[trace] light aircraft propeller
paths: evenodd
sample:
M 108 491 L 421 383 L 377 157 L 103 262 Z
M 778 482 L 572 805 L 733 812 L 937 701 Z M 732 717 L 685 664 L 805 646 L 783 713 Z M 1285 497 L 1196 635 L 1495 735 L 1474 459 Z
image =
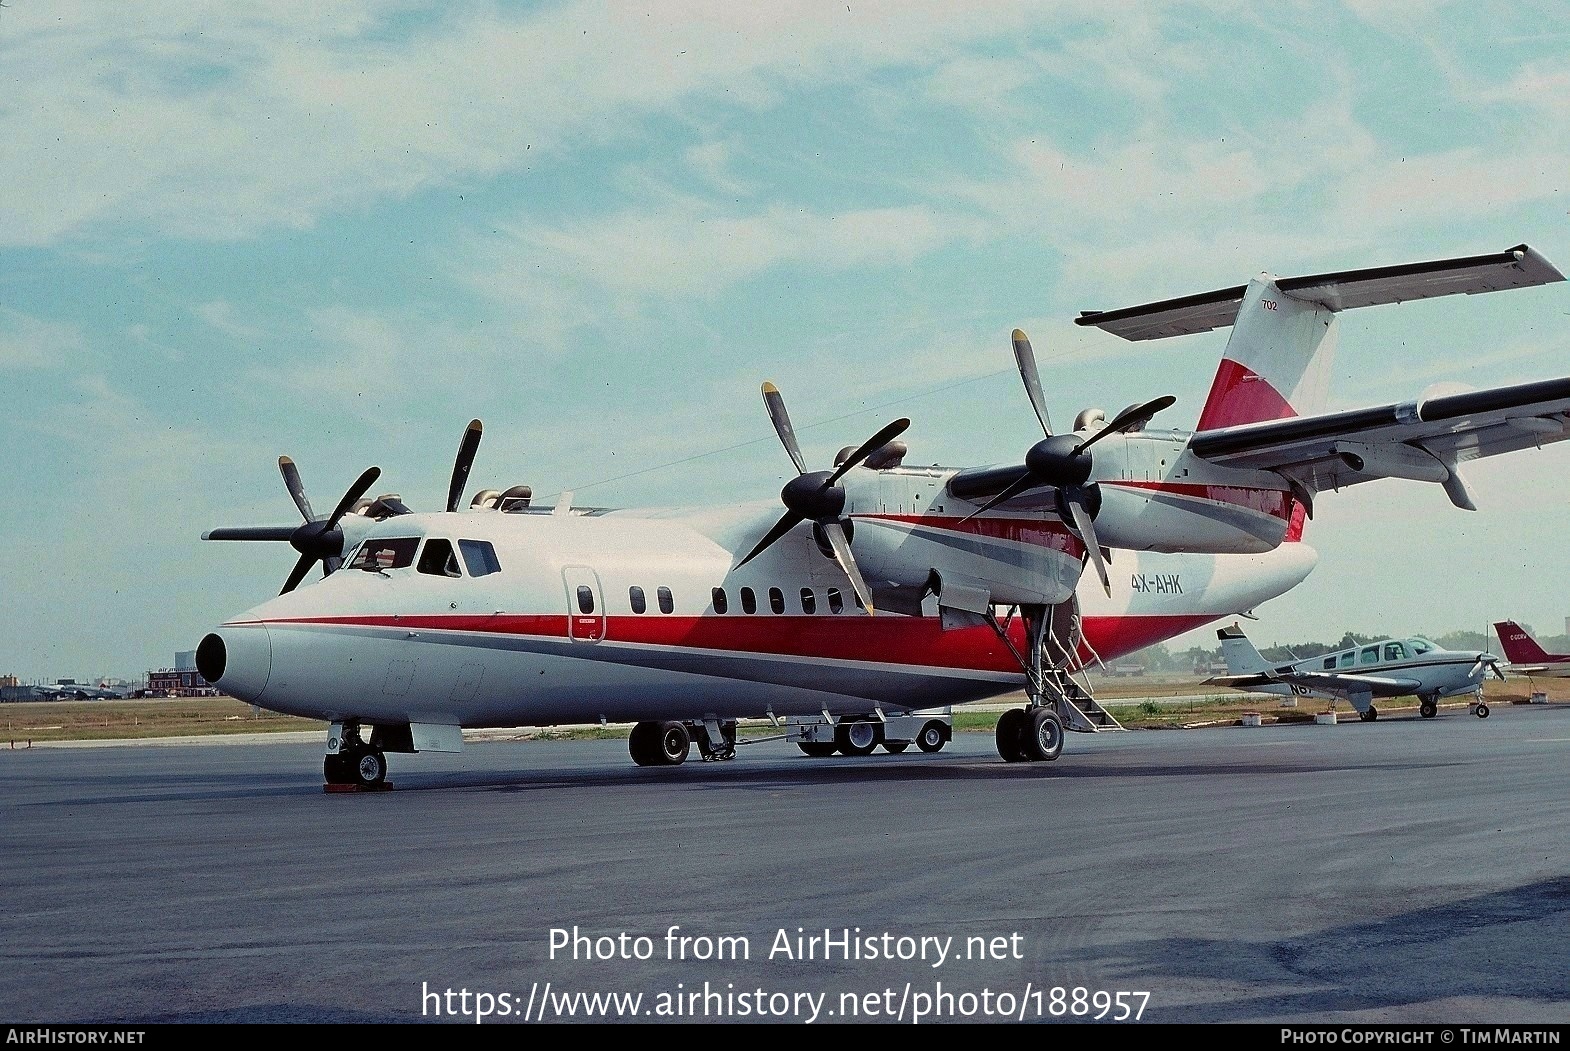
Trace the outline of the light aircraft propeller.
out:
M 759 543 L 737 564 L 737 569 L 750 561 L 803 521 L 811 521 L 820 528 L 836 562 L 849 579 L 858 598 L 869 614 L 875 613 L 871 593 L 855 562 L 844 525 L 845 490 L 838 483 L 845 473 L 909 428 L 910 419 L 901 418 L 884 427 L 849 455 L 832 471 L 808 471 L 780 392 L 771 382 L 762 385 L 763 400 L 775 430 L 798 472 L 781 490 L 781 499 L 787 510 Z
M 1095 566 L 1104 589 L 1110 597 L 1110 581 L 1102 551 L 1095 534 L 1094 519 L 1101 507 L 1099 484 L 1087 482 L 1094 464 L 1089 449 L 1104 437 L 1134 428 L 1176 402 L 1174 396 L 1163 396 L 1125 409 L 1101 430 L 1085 440 L 1072 433 L 1053 434 L 1031 345 L 1024 331 L 1015 328 L 1012 334 L 1013 351 L 1026 392 L 1045 436 L 1028 450 L 1025 459 L 1026 473 L 971 514 L 967 519 L 985 512 L 1028 489 L 1049 486 L 1056 488 L 1059 515 L 1070 522 Z
M 1501 681 L 1506 681 L 1506 677 L 1499 667 L 1499 658 L 1491 654 L 1482 654 L 1472 668 L 1471 674 L 1476 675 L 1484 666 Z

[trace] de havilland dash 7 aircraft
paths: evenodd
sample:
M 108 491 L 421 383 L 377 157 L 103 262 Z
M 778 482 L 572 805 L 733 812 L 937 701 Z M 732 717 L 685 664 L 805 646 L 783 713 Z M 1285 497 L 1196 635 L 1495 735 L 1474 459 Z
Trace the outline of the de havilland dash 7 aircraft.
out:
M 279 465 L 304 524 L 209 530 L 206 540 L 288 540 L 301 555 L 279 596 L 228 620 L 199 642 L 197 668 L 218 689 L 261 706 L 329 721 L 324 773 L 329 785 L 378 786 L 386 781 L 386 752 L 457 751 L 463 728 L 616 721 L 635 724 L 628 747 L 638 765 L 677 765 L 695 742 L 705 759 L 733 756 L 738 718 L 787 718 L 807 754 L 942 747 L 942 728 L 911 713 L 1025 690 L 1027 702 L 999 718 L 996 747 L 1007 762 L 1057 759 L 1066 730 L 1094 731 L 1105 721 L 1077 671 L 1253 607 L 1302 581 L 1316 557 L 1300 538 L 1318 492 L 1380 478 L 1436 481 L 1459 507 L 1473 506 L 1459 469 L 1463 462 L 1566 438 L 1570 377 L 1342 412 L 1324 413 L 1340 310 L 1460 293 L 1473 294 L 1563 281 L 1563 275 L 1525 244 L 1501 253 L 1293 278 L 1261 275 L 1244 286 L 1078 317 L 1076 321 L 1134 341 L 1232 327 L 1195 432 L 1149 426 L 1175 399 L 1160 396 L 1113 415 L 1086 409 L 1067 432 L 1053 429 L 1029 340 L 1014 332 L 1015 362 L 1043 436 L 1015 463 L 973 467 L 905 466 L 904 419 L 889 424 L 824 470 L 809 469 L 777 388 L 764 383 L 764 406 L 797 473 L 774 504 L 633 511 L 578 507 L 566 492 L 550 507 L 534 506 L 528 487 L 483 491 L 458 510 L 482 430 L 475 420 L 462 439 L 444 511 L 416 513 L 395 496 L 364 500 L 380 471 L 368 468 L 327 516 L 314 513 L 291 460 Z M 296 590 L 318 561 L 326 579 Z M 1107 566 L 1119 549 L 1117 589 Z
M 1503 680 L 1498 657 L 1486 652 L 1444 650 L 1426 638 L 1386 639 L 1323 655 L 1274 665 L 1267 661 L 1235 625 L 1217 631 L 1228 675 L 1207 679 L 1205 683 L 1242 690 L 1287 696 L 1319 697 L 1347 700 L 1365 722 L 1376 721 L 1379 712 L 1372 702 L 1374 698 L 1417 696 L 1422 718 L 1436 717 L 1439 698 L 1469 693 L 1476 695 L 1471 709 L 1480 718 L 1488 718 L 1489 709 L 1482 697 L 1482 680 L 1491 673 Z

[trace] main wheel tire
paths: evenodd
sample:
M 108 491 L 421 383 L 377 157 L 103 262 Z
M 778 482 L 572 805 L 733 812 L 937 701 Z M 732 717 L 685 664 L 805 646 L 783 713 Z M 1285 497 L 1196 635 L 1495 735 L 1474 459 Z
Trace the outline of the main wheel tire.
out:
M 907 741 L 893 741 L 883 740 L 882 746 L 886 752 L 893 754 L 898 754 L 904 752 L 909 746 L 911 742 Z
M 825 758 L 833 756 L 837 752 L 837 747 L 834 743 L 820 742 L 798 742 L 798 747 L 805 755 L 815 758 Z
M 385 754 L 377 749 L 366 749 L 352 755 L 352 774 L 354 783 L 362 787 L 377 787 L 385 781 L 387 772 Z
M 629 736 L 628 746 L 630 755 L 635 764 L 641 766 L 660 765 L 659 748 L 660 724 L 645 721 L 636 723 Z
M 836 727 L 835 734 L 837 749 L 846 756 L 865 756 L 871 754 L 881 741 L 881 729 L 877 723 L 863 719 L 841 721 Z
M 1050 708 L 1040 707 L 1030 713 L 1026 723 L 1027 729 L 1023 742 L 1027 759 L 1038 761 L 1052 761 L 1058 758 L 1062 751 L 1064 740 L 1064 730 L 1060 719 Z
M 1434 718 L 1437 713 L 1437 703 L 1431 700 L 1424 699 L 1420 704 L 1420 714 L 1422 718 Z
M 996 747 L 1004 762 L 1021 762 L 1027 759 L 1023 740 L 1026 716 L 1025 710 L 1020 708 L 1011 708 L 1002 713 L 997 722 L 995 734 Z
M 660 765 L 679 765 L 687 759 L 691 744 L 691 736 L 684 724 L 674 721 L 670 721 L 659 724 L 656 759 Z
M 924 725 L 918 735 L 916 742 L 921 751 L 929 753 L 936 753 L 942 749 L 949 739 L 949 731 L 943 723 L 937 720 L 931 720 Z
M 1360 717 L 1361 721 L 1370 722 L 1376 721 L 1378 717 L 1378 712 L 1376 707 L 1372 705 L 1364 712 L 1360 713 Z
M 345 785 L 355 783 L 349 753 L 341 753 L 324 755 L 323 770 L 324 782 L 328 784 Z
M 1479 719 L 1486 719 L 1489 715 L 1489 706 L 1485 703 L 1478 703 L 1476 706 L 1475 713 Z

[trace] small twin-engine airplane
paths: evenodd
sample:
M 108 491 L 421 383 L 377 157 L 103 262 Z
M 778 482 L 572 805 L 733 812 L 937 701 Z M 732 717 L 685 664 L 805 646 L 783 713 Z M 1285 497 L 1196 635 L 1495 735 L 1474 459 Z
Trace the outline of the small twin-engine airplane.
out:
M 1217 632 L 1229 674 L 1206 680 L 1206 684 L 1277 695 L 1342 699 L 1351 704 L 1364 722 L 1379 718 L 1372 698 L 1418 696 L 1421 716 L 1430 719 L 1437 714 L 1439 698 L 1467 693 L 1475 694 L 1474 713 L 1484 719 L 1490 712 L 1482 697 L 1482 682 L 1489 672 L 1504 680 L 1497 656 L 1486 652 L 1444 650 L 1425 638 L 1387 639 L 1332 653 L 1278 665 L 1270 664 L 1235 625 Z
M 388 753 L 459 749 L 462 728 L 631 721 L 630 753 L 640 766 L 682 763 L 694 739 L 706 759 L 734 755 L 736 719 L 818 716 L 855 755 L 911 712 L 1025 690 L 1028 702 L 999 718 L 997 749 L 1006 761 L 1057 759 L 1066 729 L 1093 731 L 1104 721 L 1077 671 L 1251 608 L 1302 581 L 1317 556 L 1299 540 L 1317 492 L 1383 477 L 1439 482 L 1458 506 L 1471 507 L 1460 463 L 1566 438 L 1570 377 L 1323 415 L 1339 310 L 1458 293 L 1473 294 L 1564 280 L 1553 266 L 1525 245 L 1497 254 L 1286 279 L 1262 275 L 1245 286 L 1077 318 L 1131 340 L 1233 327 L 1195 433 L 1148 426 L 1174 399 L 1160 396 L 1118 412 L 1082 411 L 1071 430 L 1054 432 L 1029 340 L 1014 331 L 1015 362 L 1043 434 L 1019 463 L 963 468 L 905 466 L 904 419 L 889 424 L 824 470 L 809 470 L 778 389 L 764 383 L 764 407 L 798 475 L 781 490 L 782 504 L 639 511 L 576 507 L 566 493 L 551 507 L 535 506 L 529 487 L 483 491 L 458 510 L 482 430 L 474 420 L 460 444 L 444 511 L 417 514 L 394 495 L 364 500 L 381 472 L 368 468 L 326 517 L 313 512 L 292 460 L 279 466 L 304 525 L 212 529 L 210 540 L 288 540 L 301 555 L 279 596 L 225 622 L 199 643 L 198 670 L 219 689 L 267 708 L 329 721 L 325 773 L 328 783 L 381 784 Z M 1113 589 L 1109 548 L 1131 575 Z M 296 591 L 317 561 L 328 578 Z M 1087 563 L 1099 587 L 1079 588 Z
M 1518 674 L 1543 677 L 1570 677 L 1570 654 L 1551 654 L 1545 651 L 1529 632 L 1513 621 L 1495 623 L 1494 627 L 1511 671 Z

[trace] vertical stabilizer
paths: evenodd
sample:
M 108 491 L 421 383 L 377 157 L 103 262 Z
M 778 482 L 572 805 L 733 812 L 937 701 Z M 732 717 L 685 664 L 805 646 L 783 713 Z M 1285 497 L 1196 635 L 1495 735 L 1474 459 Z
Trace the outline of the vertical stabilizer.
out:
M 1559 658 L 1547 653 L 1526 630 L 1514 622 L 1496 622 L 1494 626 L 1507 660 L 1514 664 L 1534 664 L 1552 662 Z
M 1242 676 L 1268 671 L 1270 666 L 1237 626 L 1217 630 L 1217 636 L 1221 644 L 1222 657 L 1227 666 L 1228 676 Z
M 1320 413 L 1325 407 L 1338 330 L 1335 313 L 1318 302 L 1295 299 L 1281 291 L 1272 277 L 1262 274 L 1247 286 L 1226 347 L 1197 426 L 1198 431 Z

